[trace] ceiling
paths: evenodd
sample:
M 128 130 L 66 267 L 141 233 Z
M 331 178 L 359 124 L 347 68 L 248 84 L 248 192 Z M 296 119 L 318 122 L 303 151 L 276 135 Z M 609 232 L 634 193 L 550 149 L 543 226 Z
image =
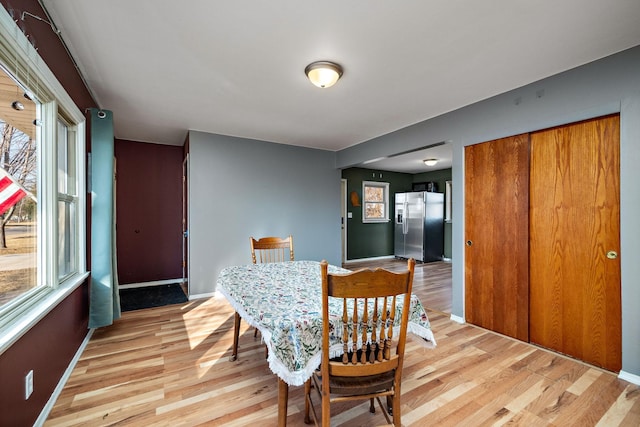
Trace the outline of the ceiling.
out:
M 20 87 L 16 83 L 4 70 L 0 69 L 0 121 L 7 123 L 27 135 L 32 139 L 35 137 L 35 126 L 34 121 L 36 118 L 36 105 L 32 100 L 25 96 L 25 91 Z M 19 103 L 23 109 L 17 109 L 13 107 L 14 103 Z
M 320 2 L 293 0 L 194 0 L 183 2 L 172 0 L 41 0 L 63 39 L 100 107 L 114 112 L 115 135 L 120 139 L 182 146 L 188 130 L 193 130 L 337 151 L 640 44 L 640 0 L 488 0 L 414 0 L 399 2 L 384 0 L 327 0 Z M 428 170 L 420 161 L 427 157 L 444 156 L 435 169 L 450 167 L 445 145 L 429 150 L 393 157 L 364 167 L 411 172 Z M 314 86 L 304 77 L 305 66 L 320 59 L 341 63 L 345 73 L 335 86 L 324 90 Z

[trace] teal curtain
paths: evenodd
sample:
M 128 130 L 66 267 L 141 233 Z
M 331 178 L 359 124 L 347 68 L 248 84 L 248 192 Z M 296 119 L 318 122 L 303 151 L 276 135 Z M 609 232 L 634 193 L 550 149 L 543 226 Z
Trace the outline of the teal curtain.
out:
M 117 276 L 115 235 L 114 148 L 113 116 L 111 111 L 94 109 L 90 109 L 91 163 L 90 167 L 91 211 L 91 266 L 89 328 L 95 328 L 110 325 L 121 316 Z

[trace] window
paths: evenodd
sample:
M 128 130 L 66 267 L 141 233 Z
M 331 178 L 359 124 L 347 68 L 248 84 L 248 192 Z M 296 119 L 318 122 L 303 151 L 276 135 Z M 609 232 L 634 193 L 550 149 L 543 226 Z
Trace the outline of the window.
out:
M 85 258 L 85 183 L 84 176 L 85 164 L 84 117 L 6 11 L 0 7 L 0 79 L 3 95 L 12 98 L 9 102 L 0 103 L 0 171 L 6 180 L 24 193 L 19 200 L 7 200 L 0 215 L 2 226 L 0 230 L 0 352 L 9 346 L 39 319 L 87 278 Z
M 0 83 L 10 94 L 15 93 L 14 107 L 9 103 L 0 107 L 0 165 L 2 176 L 2 183 L 0 218 L 0 307 L 22 297 L 27 293 L 38 286 L 37 250 L 37 197 L 38 159 L 35 140 L 35 122 L 39 103 L 23 98 L 21 89 L 7 73 L 0 69 Z
M 364 223 L 385 222 L 389 222 L 389 183 L 383 182 L 363 181 L 363 213 L 362 217 Z
M 24 297 L 39 286 L 38 273 L 38 196 L 39 159 L 36 141 L 36 128 L 34 124 L 40 112 L 40 105 L 36 100 L 23 97 L 24 91 L 6 71 L 0 69 L 0 84 L 16 99 L 11 103 L 0 106 L 0 130 L 1 134 L 0 149 L 0 171 L 3 176 L 2 206 L 0 213 L 0 308 Z

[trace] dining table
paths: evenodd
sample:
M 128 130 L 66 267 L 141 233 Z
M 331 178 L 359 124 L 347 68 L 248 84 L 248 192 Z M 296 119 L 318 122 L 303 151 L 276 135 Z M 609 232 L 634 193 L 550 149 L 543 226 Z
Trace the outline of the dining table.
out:
M 236 312 L 246 323 L 258 329 L 267 348 L 267 360 L 269 368 L 278 378 L 278 426 L 286 426 L 288 394 L 288 385 L 302 386 L 321 364 L 322 340 L 322 284 L 320 262 L 307 260 L 271 263 L 238 265 L 222 268 L 217 280 L 217 290 L 225 297 Z M 435 346 L 436 342 L 425 310 L 419 298 L 412 293 L 408 327 L 408 331 L 425 341 L 425 347 Z M 341 306 L 338 302 L 334 307 L 330 300 L 329 314 L 333 332 L 330 337 L 330 352 L 333 357 L 341 355 L 343 350 L 340 338 L 334 332 L 340 330 Z M 328 273 L 347 273 L 351 270 L 328 265 Z M 403 308 L 401 300 L 396 307 L 397 311 L 396 322 L 400 321 Z

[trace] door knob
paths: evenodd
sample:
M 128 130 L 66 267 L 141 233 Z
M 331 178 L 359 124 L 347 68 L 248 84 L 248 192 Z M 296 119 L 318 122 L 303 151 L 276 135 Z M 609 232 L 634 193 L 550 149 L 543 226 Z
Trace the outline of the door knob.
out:
M 608 251 L 606 255 L 608 259 L 616 259 L 618 255 L 616 251 L 610 250 L 612 251 Z
M 473 242 L 471 240 L 467 240 L 466 243 L 467 246 L 472 246 Z

